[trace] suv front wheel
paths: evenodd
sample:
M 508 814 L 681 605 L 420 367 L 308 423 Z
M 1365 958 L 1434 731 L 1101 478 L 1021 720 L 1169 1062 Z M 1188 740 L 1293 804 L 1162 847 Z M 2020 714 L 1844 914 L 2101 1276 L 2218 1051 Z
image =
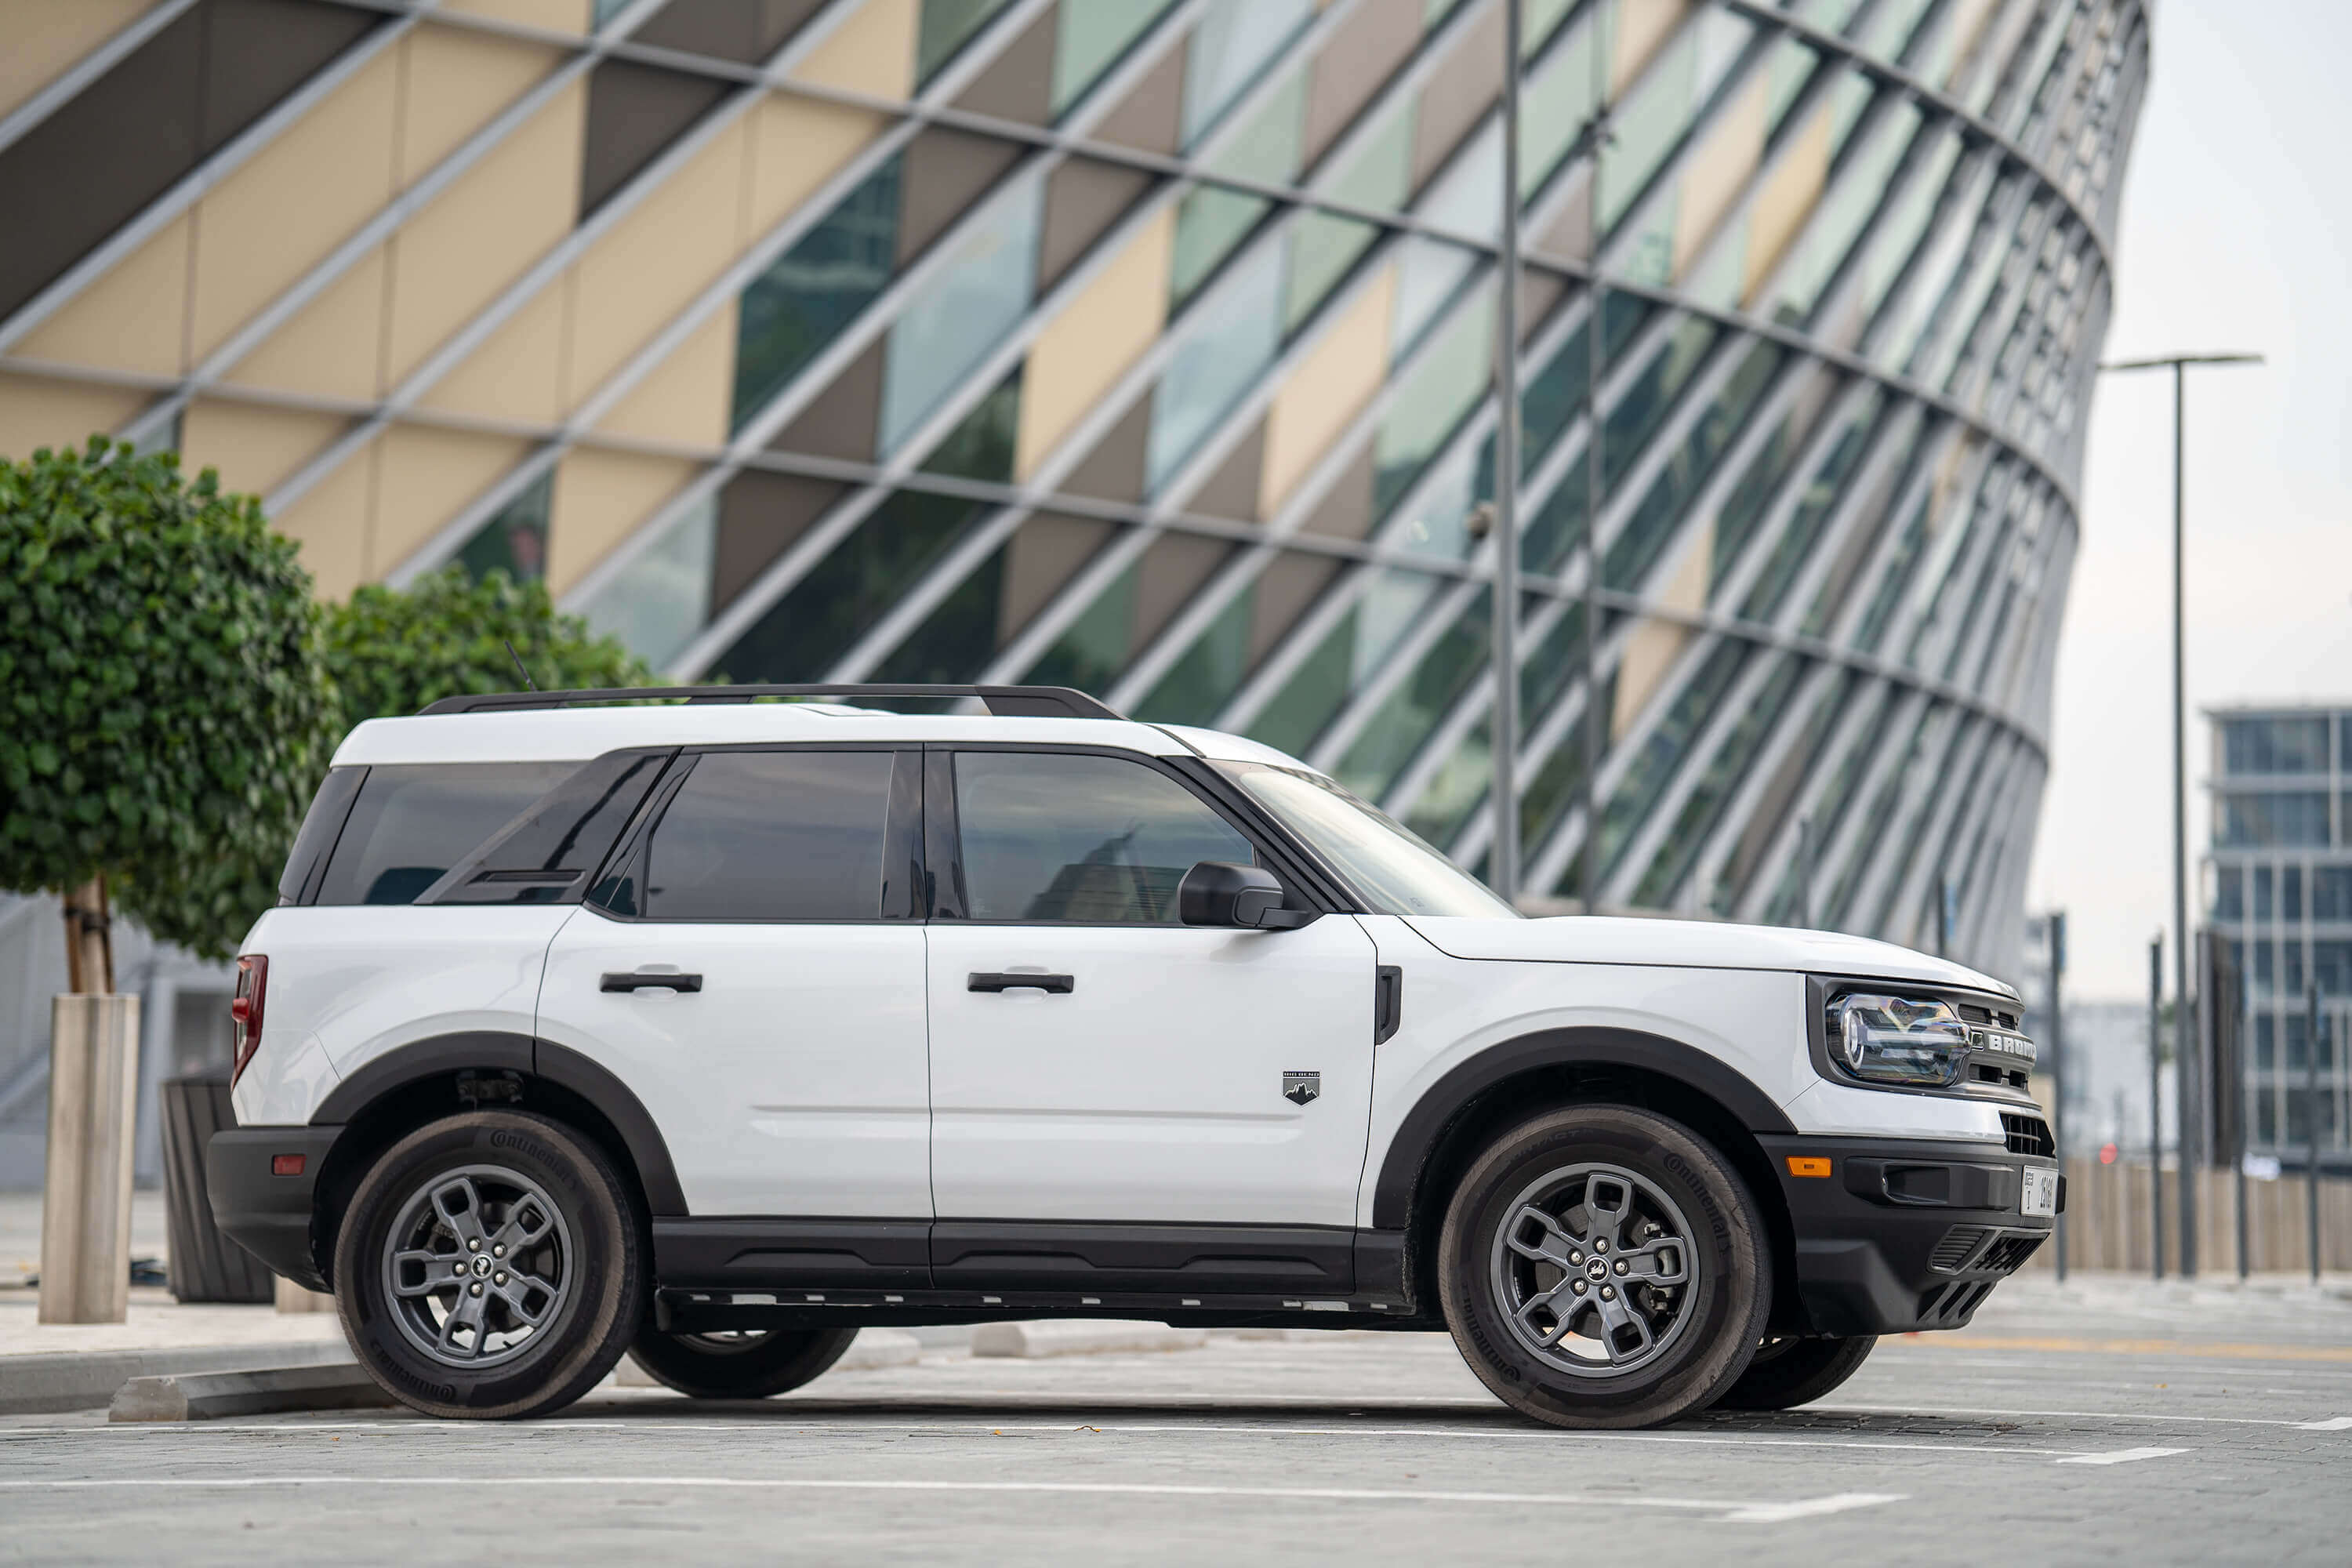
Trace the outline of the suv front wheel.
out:
M 475 1111 L 436 1121 L 394 1143 L 363 1177 L 343 1218 L 335 1250 L 335 1290 L 347 1337 L 362 1365 L 395 1398 L 428 1415 L 458 1418 L 523 1417 L 548 1414 L 577 1399 L 612 1370 L 643 1317 L 646 1266 L 635 1207 L 614 1164 L 594 1142 L 551 1119 L 510 1111 Z
M 1671 1120 L 1629 1107 L 1595 1103 L 1543 1114 L 1501 1135 L 1472 1165 L 1456 1188 L 1444 1218 L 1437 1256 L 1441 1304 L 1457 1345 L 1480 1381 L 1512 1408 L 1551 1425 L 1582 1428 L 1637 1427 L 1664 1423 L 1713 1404 L 1741 1375 L 1761 1336 L 1771 1293 L 1767 1231 L 1747 1186 L 1717 1151 Z

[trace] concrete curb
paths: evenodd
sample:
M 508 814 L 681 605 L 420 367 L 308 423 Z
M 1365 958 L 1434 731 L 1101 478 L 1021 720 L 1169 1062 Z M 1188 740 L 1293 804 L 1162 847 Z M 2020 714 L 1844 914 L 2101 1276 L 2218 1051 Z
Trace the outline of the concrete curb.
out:
M 162 1422 L 208 1419 L 299 1411 L 379 1408 L 393 1405 L 394 1399 L 352 1361 L 338 1363 L 137 1377 L 127 1381 L 114 1396 L 109 1410 L 110 1422 Z
M 202 1347 L 127 1352 L 86 1352 L 0 1357 L 0 1415 L 47 1414 L 108 1407 L 124 1384 L 137 1378 L 206 1373 L 304 1367 L 351 1363 L 351 1352 L 342 1342 L 317 1342 Z
M 1077 1354 L 1170 1352 L 1202 1348 L 1208 1342 L 1205 1330 L 1181 1329 L 1160 1323 L 1111 1320 L 1055 1320 L 983 1323 L 971 1331 L 971 1352 L 972 1356 L 1032 1359 Z

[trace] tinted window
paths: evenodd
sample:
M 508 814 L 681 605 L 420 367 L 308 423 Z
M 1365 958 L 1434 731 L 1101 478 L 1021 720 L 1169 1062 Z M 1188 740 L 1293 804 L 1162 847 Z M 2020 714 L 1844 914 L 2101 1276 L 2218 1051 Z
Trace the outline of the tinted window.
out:
M 715 752 L 700 757 L 652 833 L 645 874 L 645 911 L 650 918 L 686 921 L 842 921 L 879 919 L 893 754 L 887 752 Z
M 575 761 L 519 763 L 394 765 L 370 768 L 331 858 L 316 902 L 322 905 L 407 904 L 558 783 L 581 767 Z
M 1253 864 L 1253 847 L 1236 830 L 1176 781 L 1141 763 L 1084 754 L 970 752 L 956 757 L 956 799 L 965 889 L 971 917 L 977 920 L 1081 921 L 1090 923 L 1177 923 L 1176 888 L 1192 865 L 1204 860 Z

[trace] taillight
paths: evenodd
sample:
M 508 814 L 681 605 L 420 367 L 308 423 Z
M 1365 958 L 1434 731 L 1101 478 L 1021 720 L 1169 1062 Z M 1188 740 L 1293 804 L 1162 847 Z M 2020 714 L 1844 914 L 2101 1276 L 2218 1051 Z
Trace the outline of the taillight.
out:
M 238 1080 L 257 1048 L 262 1033 L 268 965 L 267 956 L 253 954 L 237 957 L 236 987 L 229 1007 L 233 1029 L 232 1087 Z

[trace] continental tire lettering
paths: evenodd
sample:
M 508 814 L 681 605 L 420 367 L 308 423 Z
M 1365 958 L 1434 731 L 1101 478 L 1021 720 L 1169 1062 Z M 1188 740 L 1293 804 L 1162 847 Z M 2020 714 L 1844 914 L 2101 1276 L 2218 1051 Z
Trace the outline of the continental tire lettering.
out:
M 1703 1176 L 1677 1153 L 1670 1151 L 1661 1158 L 1661 1166 L 1688 1183 L 1705 1214 L 1721 1250 L 1730 1251 L 1731 1243 L 1729 1224 L 1715 1201 Z
M 506 1129 L 496 1129 L 489 1134 L 488 1142 L 492 1148 L 515 1150 L 560 1168 L 562 1163 L 555 1151 L 529 1134 Z
M 404 1366 L 386 1357 L 382 1366 L 369 1369 L 378 1375 L 397 1384 L 403 1388 L 421 1397 L 446 1404 L 457 1402 L 457 1391 L 455 1385 L 431 1383 L 411 1372 Z

